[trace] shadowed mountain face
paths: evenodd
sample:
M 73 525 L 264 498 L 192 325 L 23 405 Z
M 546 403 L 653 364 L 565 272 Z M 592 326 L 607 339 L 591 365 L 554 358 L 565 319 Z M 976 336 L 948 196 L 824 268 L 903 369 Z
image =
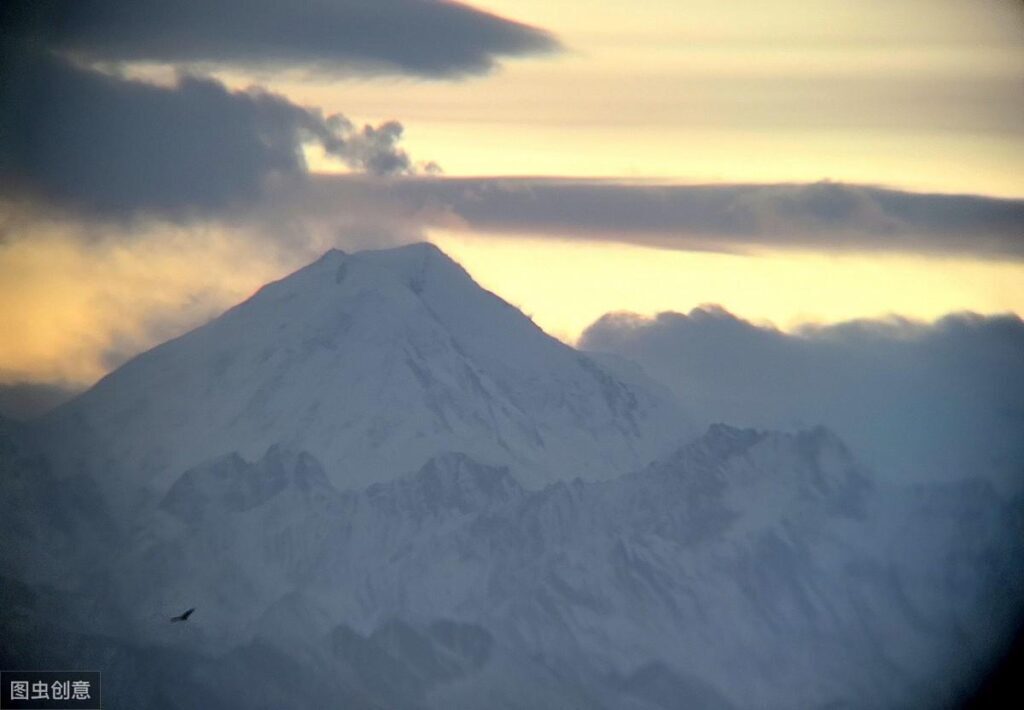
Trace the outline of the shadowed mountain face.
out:
M 716 426 L 691 439 L 655 384 L 610 369 L 544 335 L 513 308 L 477 288 L 457 266 L 429 247 L 350 255 L 332 253 L 198 330 L 141 356 L 34 428 L 0 422 L 3 532 L 3 668 L 99 668 L 109 707 L 628 708 L 942 707 L 954 704 L 1004 643 L 1024 597 L 1024 497 L 1005 500 L 983 478 L 908 487 L 878 479 L 826 428 L 786 433 Z M 168 624 L 169 616 L 195 606 L 188 624 Z

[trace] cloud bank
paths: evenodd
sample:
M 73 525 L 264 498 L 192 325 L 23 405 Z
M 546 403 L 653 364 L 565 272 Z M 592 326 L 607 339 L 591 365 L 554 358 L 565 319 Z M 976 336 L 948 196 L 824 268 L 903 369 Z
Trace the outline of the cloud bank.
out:
M 807 327 L 793 334 L 747 322 L 717 307 L 703 307 L 686 314 L 663 313 L 651 319 L 629 314 L 610 314 L 595 322 L 581 337 L 581 347 L 631 358 L 678 393 L 695 419 L 702 423 L 725 421 L 736 425 L 797 427 L 823 423 L 836 431 L 882 473 L 913 480 L 963 476 L 965 472 L 990 473 L 998 480 L 1018 485 L 1024 474 L 1024 322 L 1017 316 L 950 315 L 928 325 L 899 319 L 855 321 L 831 326 Z
M 58 52 L 75 55 L 91 61 L 150 61 L 178 64 L 198 62 L 279 67 L 297 66 L 320 70 L 400 73 L 428 77 L 444 77 L 483 72 L 493 68 L 497 57 L 552 51 L 559 45 L 549 33 L 447 0 L 298 0 L 291 2 L 248 0 L 158 2 L 154 0 L 17 0 L 0 5 L 0 23 L 6 34 Z
M 159 86 L 86 69 L 48 55 L 22 52 L 8 44 L 2 54 L 4 69 L 0 73 L 0 186 L 6 195 L 26 195 L 36 200 L 101 214 L 118 215 L 147 211 L 176 216 L 184 212 L 210 213 L 261 197 L 269 180 L 293 178 L 307 174 L 301 146 L 312 142 L 356 170 L 381 175 L 408 173 L 413 169 L 409 157 L 399 146 L 403 126 L 395 121 L 359 129 L 340 114 L 325 116 L 318 110 L 298 106 L 284 97 L 257 88 L 233 92 L 215 80 L 182 74 L 173 86 Z
M 412 182 L 401 187 L 403 199 L 426 208 L 431 206 L 449 218 L 449 225 L 477 231 L 542 235 L 590 240 L 600 239 L 687 250 L 741 251 L 756 248 L 798 248 L 833 251 L 877 251 L 969 255 L 988 258 L 1024 259 L 1024 201 L 967 195 L 925 194 L 878 187 L 830 182 L 789 184 L 658 185 L 592 180 L 471 178 Z
M 263 197 L 268 182 L 307 174 L 302 147 L 312 143 L 355 170 L 378 176 L 412 173 L 412 162 L 399 145 L 404 126 L 393 119 L 376 126 L 355 127 L 341 114 L 329 116 L 258 88 L 233 92 L 217 81 L 193 75 L 194 69 L 230 65 L 263 71 L 296 68 L 333 72 L 394 73 L 437 78 L 484 72 L 501 56 L 554 50 L 558 43 L 543 31 L 445 0 L 302 0 L 294 3 L 230 0 L 226 2 L 65 2 L 44 0 L 0 4 L 0 194 L 115 217 L 147 212 L 173 218 L 218 212 Z M 119 74 L 125 64 L 142 61 L 186 67 L 172 87 L 128 80 Z

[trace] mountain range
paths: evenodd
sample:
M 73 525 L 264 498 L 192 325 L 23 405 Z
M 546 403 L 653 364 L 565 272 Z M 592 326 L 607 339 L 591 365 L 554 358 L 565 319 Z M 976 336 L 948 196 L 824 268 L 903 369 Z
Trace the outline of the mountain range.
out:
M 827 428 L 769 432 L 720 424 L 696 432 L 675 397 L 630 362 L 576 350 L 548 336 L 514 307 L 478 286 L 463 269 L 431 245 L 349 254 L 333 251 L 206 324 L 135 358 L 56 411 L 31 423 L 0 421 L 3 668 L 79 668 L 103 671 L 106 707 L 627 708 L 951 707 L 970 691 L 1020 620 L 1024 595 L 1024 495 L 998 493 L 979 471 L 954 482 L 906 485 L 870 470 Z M 197 610 L 186 624 L 167 621 L 189 606 Z

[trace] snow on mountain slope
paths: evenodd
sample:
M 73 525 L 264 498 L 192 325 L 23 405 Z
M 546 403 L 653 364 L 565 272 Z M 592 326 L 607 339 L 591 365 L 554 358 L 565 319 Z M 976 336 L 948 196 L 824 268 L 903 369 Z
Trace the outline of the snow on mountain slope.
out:
M 536 487 L 565 476 L 605 478 L 647 463 L 680 438 L 685 428 L 670 397 L 659 386 L 637 375 L 624 381 L 581 353 L 546 335 L 518 310 L 476 285 L 463 269 L 430 244 L 418 244 L 390 250 L 346 254 L 333 250 L 309 266 L 269 286 L 210 323 L 135 358 L 46 419 L 44 427 L 52 441 L 61 441 L 64 468 L 90 467 L 126 486 L 146 484 L 161 494 L 187 467 L 231 451 L 253 459 L 275 443 L 314 454 L 338 487 L 362 486 L 412 470 L 440 451 L 460 450 L 482 461 L 509 465 L 524 484 Z
M 949 705 L 988 659 L 1019 614 L 1024 590 L 1024 498 L 1005 501 L 983 480 L 909 487 L 874 479 L 830 431 L 766 432 L 715 425 L 691 443 L 673 402 L 628 363 L 585 355 L 547 336 L 517 310 L 480 288 L 454 263 L 428 244 L 386 251 L 327 255 L 196 330 L 138 357 L 38 424 L 22 427 L 0 420 L 0 635 L 5 666 L 101 668 L 111 707 L 321 707 L 454 708 L 929 707 Z M 166 621 L 190 606 L 198 610 L 186 625 Z
M 929 707 L 948 702 L 989 654 L 1023 590 L 1021 542 L 1011 534 L 1020 513 L 980 482 L 906 489 L 875 483 L 834 436 L 821 429 L 785 435 L 715 426 L 699 439 L 636 473 L 605 481 L 562 481 L 533 492 L 520 486 L 506 467 L 486 466 L 463 454 L 440 454 L 411 474 L 359 490 L 337 490 L 312 456 L 274 447 L 253 463 L 229 454 L 182 473 L 160 502 L 163 525 L 154 525 L 108 567 L 109 617 L 126 620 L 115 631 L 127 643 L 209 654 L 220 660 L 261 643 L 329 676 L 341 647 L 350 663 L 372 641 L 381 667 L 432 668 L 428 681 L 410 681 L 408 706 L 473 707 L 517 679 L 547 698 L 547 706 L 589 694 L 612 707 L 673 707 L 673 692 L 702 707 Z M 467 643 L 492 649 L 448 673 L 448 655 L 426 630 L 448 620 L 469 626 Z M 201 609 L 201 622 L 186 629 L 157 622 L 186 602 Z M 546 706 L 524 693 L 510 696 L 508 707 Z M 239 671 L 259 675 L 259 667 L 242 664 Z

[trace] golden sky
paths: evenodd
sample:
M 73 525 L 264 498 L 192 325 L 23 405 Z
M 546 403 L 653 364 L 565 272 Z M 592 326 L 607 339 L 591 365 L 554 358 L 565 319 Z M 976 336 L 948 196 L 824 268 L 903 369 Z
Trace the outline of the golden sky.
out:
M 528 175 L 649 179 L 683 183 L 849 182 L 946 193 L 1024 198 L 1024 4 L 1007 0 L 773 0 L 653 0 L 626 4 L 575 0 L 482 0 L 471 5 L 552 31 L 566 47 L 561 53 L 503 60 L 491 74 L 451 80 L 200 66 L 235 89 L 257 83 L 298 103 L 372 123 L 394 118 L 405 125 L 404 146 L 415 159 L 437 161 L 448 176 Z M 1024 313 L 1024 268 L 1018 260 L 765 249 L 739 254 L 675 251 L 618 243 L 517 234 L 476 235 L 468 231 L 429 225 L 415 233 L 436 242 L 485 285 L 527 311 L 546 330 L 572 343 L 589 323 L 607 311 L 687 310 L 700 303 L 720 303 L 738 315 L 786 327 L 895 313 L 924 320 L 959 310 Z M 0 242 L 0 381 L 50 381 L 84 385 L 100 376 L 120 358 L 194 325 L 308 259 L 308 251 L 275 249 L 223 223 L 174 225 L 148 221 L 117 225 L 129 239 L 83 241 L 55 222 L 35 226 L 23 234 L 8 228 Z M 117 70 L 161 82 L 173 71 L 165 65 L 141 64 Z M 306 155 L 313 171 L 343 170 L 312 147 Z
M 739 0 L 732 2 L 653 0 L 641 3 L 610 3 L 561 0 L 551 2 L 490 0 L 476 5 L 553 30 L 568 45 L 565 54 L 509 61 L 491 77 L 441 82 L 406 79 L 271 78 L 269 85 L 305 102 L 369 121 L 398 116 L 407 124 L 407 145 L 417 155 L 439 161 L 449 175 L 550 175 L 656 177 L 688 181 L 754 182 L 831 180 L 883 184 L 917 190 L 1024 197 L 1024 5 L 1008 1 L 919 0 L 842 2 L 838 0 Z M 237 85 L 250 79 L 227 75 Z
M 1024 269 L 1018 264 L 947 258 L 923 258 L 903 255 L 837 254 L 771 251 L 748 255 L 677 251 L 607 243 L 581 243 L 518 236 L 478 237 L 464 233 L 436 232 L 431 240 L 466 267 L 477 281 L 531 315 L 542 329 L 572 343 L 586 327 L 607 312 L 628 311 L 650 316 L 665 310 L 684 312 L 703 304 L 716 303 L 750 320 L 791 328 L 807 323 L 825 323 L 860 318 L 882 318 L 895 314 L 918 320 L 932 320 L 951 312 L 970 310 L 983 313 L 1024 312 Z

